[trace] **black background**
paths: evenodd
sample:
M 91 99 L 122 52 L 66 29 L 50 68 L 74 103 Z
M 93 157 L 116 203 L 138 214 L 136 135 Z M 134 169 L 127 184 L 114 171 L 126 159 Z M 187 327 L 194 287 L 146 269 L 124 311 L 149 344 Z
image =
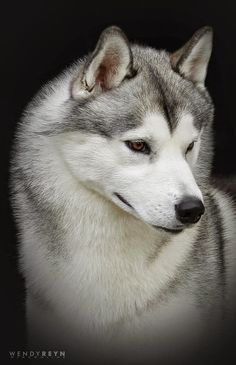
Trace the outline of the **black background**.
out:
M 114 24 L 119 26 L 124 30 L 131 41 L 136 41 L 172 51 L 180 47 L 200 26 L 211 25 L 214 29 L 214 48 L 207 78 L 207 85 L 213 98 L 216 108 L 215 124 L 216 152 L 214 164 L 214 173 L 230 177 L 236 172 L 235 157 L 236 142 L 235 99 L 236 71 L 235 63 L 236 29 L 235 13 L 232 2 L 202 1 L 172 1 L 166 0 L 126 2 L 107 3 L 84 1 L 35 1 L 10 1 L 1 4 L 0 27 L 1 51 L 0 55 L 1 69 L 0 87 L 1 97 L 1 181 L 2 185 L 1 194 L 1 268 L 2 288 L 1 301 L 3 321 L 2 336 L 5 340 L 4 353 L 9 349 L 18 350 L 25 342 L 24 319 L 24 297 L 23 282 L 17 271 L 16 258 L 16 234 L 8 201 L 8 169 L 9 153 L 16 123 L 29 99 L 35 94 L 41 85 L 54 76 L 75 59 L 92 50 L 101 31 L 107 26 Z

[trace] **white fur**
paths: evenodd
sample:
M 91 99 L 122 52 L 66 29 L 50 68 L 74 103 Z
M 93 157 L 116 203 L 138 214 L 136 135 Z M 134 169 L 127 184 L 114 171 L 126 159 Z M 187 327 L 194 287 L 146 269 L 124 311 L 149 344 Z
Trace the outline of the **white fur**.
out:
M 57 265 L 48 265 L 49 256 L 46 248 L 34 242 L 41 239 L 28 229 L 23 234 L 24 244 L 21 251 L 22 257 L 22 264 L 27 275 L 29 292 L 43 293 L 53 310 L 53 316 L 45 311 L 45 317 L 41 316 L 42 309 L 35 310 L 35 302 L 29 299 L 28 315 L 34 314 L 29 320 L 35 322 L 35 316 L 41 331 L 45 328 L 47 335 L 52 322 L 52 330 L 58 338 L 58 327 L 55 323 L 60 322 L 64 323 L 64 331 L 69 334 L 70 346 L 84 333 L 97 336 L 103 341 L 116 333 L 116 329 L 123 321 L 127 323 L 121 333 L 121 338 L 145 337 L 149 322 L 152 321 L 153 331 L 157 331 L 159 326 L 163 321 L 164 316 L 174 318 L 178 312 L 177 320 L 181 314 L 183 323 L 194 319 L 186 315 L 186 305 L 190 312 L 195 311 L 194 303 L 188 302 L 184 296 L 179 296 L 180 305 L 176 306 L 170 303 L 177 300 L 174 295 L 168 304 L 159 302 L 158 297 L 168 281 L 174 278 L 177 269 L 186 258 L 191 249 L 191 244 L 196 237 L 197 229 L 193 228 L 172 239 L 160 233 L 128 214 L 124 214 L 120 209 L 95 194 L 91 195 L 87 190 L 78 184 L 77 188 L 82 195 L 77 201 L 73 196 L 77 192 L 68 186 L 71 195 L 63 197 L 68 201 L 67 219 L 65 223 L 68 232 L 64 242 L 69 258 L 57 261 Z M 158 251 L 158 259 L 149 260 L 153 255 L 154 259 Z M 164 244 L 168 238 L 168 245 Z
M 201 193 L 194 180 L 190 165 L 185 158 L 184 151 L 197 133 L 190 115 L 183 116 L 175 133 L 171 136 L 164 119 L 158 114 L 147 115 L 142 127 L 133 132 L 127 133 L 121 138 L 152 137 L 152 147 L 158 151 L 151 165 L 146 156 L 137 156 L 128 149 L 121 140 L 106 142 L 103 137 L 87 135 L 82 133 L 71 133 L 58 137 L 54 137 L 54 143 L 42 136 L 38 143 L 44 143 L 37 166 L 38 170 L 47 175 L 48 184 L 45 188 L 44 194 L 56 210 L 63 210 L 62 227 L 66 233 L 63 242 L 57 241 L 58 248 L 62 245 L 65 258 L 59 257 L 55 265 L 53 253 L 51 260 L 45 242 L 48 237 L 38 236 L 34 228 L 26 227 L 22 234 L 21 260 L 22 268 L 27 276 L 28 294 L 28 311 L 29 323 L 39 326 L 41 331 L 46 330 L 47 334 L 54 331 L 56 339 L 60 333 L 55 323 L 62 322 L 70 344 L 84 333 L 99 337 L 104 342 L 117 332 L 116 343 L 129 338 L 151 339 L 153 332 L 163 334 L 163 318 L 172 318 L 168 325 L 173 329 L 175 320 L 186 322 L 199 319 L 194 304 L 184 292 L 169 298 L 169 303 L 161 302 L 161 293 L 169 281 L 175 277 L 177 269 L 188 256 L 197 233 L 198 225 L 172 238 L 166 233 L 152 228 L 149 224 L 154 224 L 175 227 L 174 205 L 186 193 L 201 197 Z M 112 190 L 120 192 L 134 205 L 137 212 L 133 215 L 116 201 L 113 202 Z M 37 303 L 33 296 L 38 294 L 43 293 L 53 311 L 53 315 Z M 154 330 L 146 333 L 151 321 Z M 110 176 L 112 167 L 115 174 Z
M 200 138 L 196 147 L 186 159 L 185 152 L 189 144 L 198 137 L 198 133 L 193 124 L 193 117 L 188 114 L 183 115 L 173 135 L 169 131 L 167 123 L 161 114 L 154 113 L 148 115 L 144 118 L 143 125 L 135 130 L 124 133 L 119 140 L 115 139 L 108 141 L 103 137 L 86 135 L 78 133 L 68 134 L 66 138 L 59 139 L 57 144 L 72 174 L 79 180 L 95 189 L 124 209 L 147 223 L 173 229 L 182 225 L 176 220 L 175 207 L 187 194 L 203 200 L 202 195 L 194 179 L 191 169 L 196 161 L 200 142 Z M 144 139 L 148 141 L 155 155 L 151 163 L 148 156 L 135 153 L 126 147 L 124 140 Z M 134 210 L 130 209 L 115 196 L 114 192 L 119 193 L 131 204 Z

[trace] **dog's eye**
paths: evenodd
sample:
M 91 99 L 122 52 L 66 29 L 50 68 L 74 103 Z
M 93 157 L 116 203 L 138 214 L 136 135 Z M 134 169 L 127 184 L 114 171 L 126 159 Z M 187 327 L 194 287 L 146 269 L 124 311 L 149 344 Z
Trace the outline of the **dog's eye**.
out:
M 150 148 L 148 144 L 142 140 L 138 140 L 134 141 L 125 141 L 126 145 L 133 151 L 142 153 L 149 154 L 150 152 Z
M 194 146 L 195 142 L 194 141 L 190 143 L 186 150 L 185 154 L 186 154 L 192 150 Z

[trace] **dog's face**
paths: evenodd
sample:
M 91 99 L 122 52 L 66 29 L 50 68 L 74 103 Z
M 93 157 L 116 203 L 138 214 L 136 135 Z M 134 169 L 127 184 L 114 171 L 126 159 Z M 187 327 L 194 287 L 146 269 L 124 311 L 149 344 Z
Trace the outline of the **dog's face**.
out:
M 172 231 L 179 231 L 199 220 L 204 211 L 203 197 L 195 177 L 200 175 L 199 167 L 204 148 L 203 143 L 205 131 L 212 118 L 212 106 L 209 96 L 204 87 L 204 82 L 207 66 L 211 51 L 212 33 L 209 28 L 201 29 L 182 49 L 171 55 L 164 51 L 159 51 L 137 46 L 130 47 L 124 34 L 117 28 L 109 28 L 102 34 L 95 51 L 88 60 L 81 74 L 72 82 L 72 99 L 70 112 L 67 118 L 71 124 L 69 132 L 63 133 L 61 146 L 64 158 L 72 174 L 89 188 L 97 191 L 120 207 L 151 225 Z

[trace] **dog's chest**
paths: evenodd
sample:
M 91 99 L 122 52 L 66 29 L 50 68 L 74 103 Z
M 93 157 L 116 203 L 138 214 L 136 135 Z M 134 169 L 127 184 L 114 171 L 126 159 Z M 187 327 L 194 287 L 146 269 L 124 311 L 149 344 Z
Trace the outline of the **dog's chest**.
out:
M 130 238 L 129 245 L 118 249 L 119 242 L 113 242 L 113 249 L 111 249 L 111 243 L 107 244 L 97 242 L 96 247 L 87 245 L 74 252 L 69 263 L 63 263 L 60 268 L 62 273 L 60 280 L 60 290 L 63 285 L 63 302 L 67 301 L 69 310 L 68 316 L 76 323 L 75 317 L 86 326 L 99 329 L 112 326 L 128 330 L 132 327 L 146 327 L 150 329 L 152 325 L 165 317 L 173 318 L 175 312 L 186 312 L 185 306 L 192 310 L 192 304 L 184 296 L 184 292 L 173 294 L 173 282 L 181 286 L 175 279 L 178 271 L 178 266 L 188 252 L 188 246 L 184 245 L 178 251 L 171 246 L 179 243 L 172 242 L 155 257 L 147 255 L 147 250 L 140 249 L 144 242 L 133 242 Z M 136 244 L 137 250 L 130 248 Z M 168 287 L 172 282 L 172 288 Z
M 81 279 L 66 286 L 64 293 L 70 303 L 70 310 L 67 315 L 76 330 L 80 329 L 80 336 L 84 333 L 106 342 L 114 339 L 115 345 L 120 344 L 126 346 L 124 342 L 128 339 L 136 344 L 146 341 L 150 344 L 165 337 L 188 337 L 191 333 L 193 326 L 196 330 L 202 326 L 201 314 L 197 309 L 194 303 L 194 298 L 182 288 L 173 293 L 171 288 L 168 288 L 168 278 L 163 283 L 164 276 L 156 276 L 159 272 L 154 264 L 148 268 L 144 265 L 131 265 L 127 262 L 114 261 L 103 258 L 92 260 L 88 256 L 79 259 L 85 264 L 83 274 L 80 269 L 77 276 L 74 268 L 74 277 L 80 277 Z

